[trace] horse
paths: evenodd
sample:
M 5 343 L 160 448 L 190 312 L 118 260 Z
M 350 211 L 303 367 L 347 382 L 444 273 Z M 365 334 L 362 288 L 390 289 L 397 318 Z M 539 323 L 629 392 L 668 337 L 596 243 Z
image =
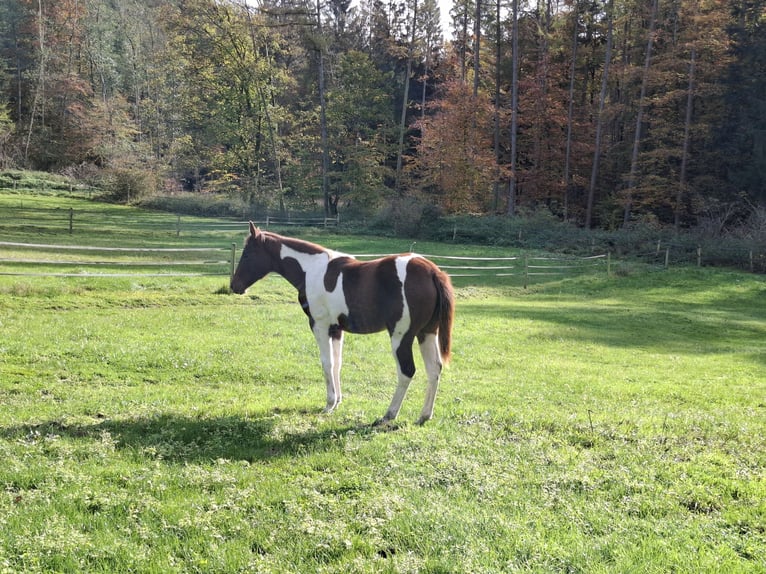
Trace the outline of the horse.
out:
M 342 400 L 340 375 L 344 332 L 366 334 L 387 330 L 397 367 L 398 383 L 390 405 L 384 415 L 374 423 L 380 425 L 396 419 L 415 371 L 412 347 L 417 337 L 428 380 L 425 402 L 417 422 L 421 425 L 432 418 L 435 400 L 443 366 L 450 358 L 455 299 L 450 277 L 428 259 L 413 253 L 392 255 L 369 261 L 358 261 L 353 257 L 306 241 L 260 230 L 250 221 L 250 229 L 238 264 L 230 282 L 231 292 L 242 295 L 253 284 L 272 272 L 279 274 L 296 288 L 299 302 L 309 321 L 309 325 L 319 347 L 326 388 L 326 405 L 323 412 L 332 413 Z

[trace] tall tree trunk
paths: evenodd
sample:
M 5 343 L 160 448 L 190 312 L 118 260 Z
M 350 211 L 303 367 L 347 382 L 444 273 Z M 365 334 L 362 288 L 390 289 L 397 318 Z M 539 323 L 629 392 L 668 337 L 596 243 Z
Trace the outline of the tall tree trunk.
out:
M 432 48 L 430 35 L 428 36 L 426 47 L 426 57 L 424 65 L 424 70 L 422 86 L 421 101 L 421 123 L 425 118 L 426 98 L 427 94 L 428 78 L 430 67 L 430 62 L 431 50 Z
M 496 172 L 493 192 L 493 212 L 497 213 L 500 202 L 500 75 L 500 67 L 502 51 L 502 38 L 501 9 L 501 0 L 496 0 L 495 13 L 496 22 L 495 69 L 494 111 L 493 109 L 494 147 L 494 153 L 496 168 Z
M 40 106 L 40 122 L 41 128 L 44 128 L 45 118 L 45 92 L 46 70 L 46 59 L 45 32 L 42 0 L 38 0 L 38 39 L 40 46 L 37 86 L 36 87 L 29 118 L 29 124 L 24 149 L 24 162 L 28 165 L 29 155 L 29 150 L 33 133 L 35 117 L 38 105 Z
M 415 0 L 413 9 L 412 28 L 411 36 L 408 48 L 407 62 L 402 106 L 399 129 L 399 135 L 395 182 L 395 189 L 397 193 L 401 194 L 402 176 L 403 153 L 404 147 L 404 139 L 406 128 L 406 118 L 408 105 L 410 77 L 412 72 L 412 62 L 416 31 L 418 5 L 417 0 Z
M 549 41 L 551 14 L 550 0 L 538 0 L 538 13 L 542 14 L 543 22 L 539 34 L 539 55 L 537 65 L 537 84 L 539 88 L 539 96 L 536 102 L 534 148 L 532 172 L 538 197 L 546 187 L 546 203 L 549 204 L 550 196 L 549 188 L 545 183 L 544 150 L 547 128 L 547 95 L 549 64 Z
M 633 190 L 636 185 L 638 166 L 638 160 L 641 137 L 641 125 L 643 121 L 643 114 L 645 106 L 645 99 L 653 44 L 658 5 L 658 0 L 653 0 L 650 17 L 647 44 L 643 69 L 641 86 L 632 153 L 631 158 L 631 163 L 624 208 L 623 225 L 627 224 L 630 220 L 633 198 Z
M 317 10 L 317 22 L 319 37 L 319 71 L 320 125 L 320 134 L 322 153 L 322 167 L 321 174 L 325 216 L 328 217 L 332 216 L 329 186 L 329 150 L 326 111 L 324 55 L 325 50 L 321 19 L 321 0 L 317 0 L 316 6 Z
M 477 97 L 479 84 L 480 60 L 481 34 L 481 4 L 482 0 L 476 0 L 474 30 L 474 49 L 473 66 L 474 70 L 473 87 L 473 93 L 474 97 Z
M 464 6 L 462 28 L 463 33 L 461 43 L 460 53 L 461 79 L 462 82 L 465 82 L 466 76 L 466 49 L 467 45 L 468 17 L 468 6 Z
M 507 213 L 510 216 L 515 215 L 515 207 L 517 192 L 517 142 L 518 120 L 518 83 L 519 51 L 518 0 L 512 0 L 512 81 L 511 116 L 511 171 L 509 185 Z
M 696 47 L 692 45 L 690 57 L 688 85 L 687 90 L 687 98 L 685 114 L 684 130 L 679 183 L 677 190 L 674 213 L 674 228 L 677 233 L 679 231 L 681 214 L 683 207 L 683 202 L 687 184 L 687 171 L 690 141 L 690 131 L 692 118 L 694 94 L 694 80 L 696 60 Z
M 578 0 L 575 4 L 573 15 L 572 59 L 570 69 L 570 77 L 568 97 L 567 130 L 565 149 L 565 155 L 563 183 L 564 184 L 563 201 L 563 217 L 566 222 L 569 217 L 569 200 L 571 173 L 571 152 L 573 132 L 573 117 L 576 64 L 578 43 L 579 21 L 579 15 L 580 5 Z
M 613 0 L 610 0 L 607 6 L 607 40 L 599 101 L 594 148 L 594 156 L 586 203 L 585 224 L 586 229 L 592 227 L 592 217 L 596 185 L 598 176 L 601 152 L 601 143 L 603 127 L 603 120 L 612 52 L 613 32 Z

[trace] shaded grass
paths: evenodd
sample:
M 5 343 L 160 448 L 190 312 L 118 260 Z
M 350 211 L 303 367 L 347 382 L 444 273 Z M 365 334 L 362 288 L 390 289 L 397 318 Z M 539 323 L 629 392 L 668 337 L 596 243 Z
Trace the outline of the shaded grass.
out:
M 315 344 L 290 286 L 276 277 L 257 284 L 245 298 L 221 293 L 222 279 L 0 278 L 0 572 L 513 572 L 759 572 L 766 566 L 765 402 L 766 310 L 762 304 L 766 285 L 761 277 L 724 271 L 684 269 L 666 273 L 637 273 L 624 277 L 589 276 L 541 284 L 525 290 L 501 284 L 459 285 L 453 361 L 445 373 L 433 422 L 414 426 L 424 395 L 423 377 L 417 374 L 397 425 L 383 430 L 369 426 L 385 410 L 394 388 L 394 368 L 385 334 L 346 338 L 343 403 L 332 416 L 321 415 L 324 391 Z M 367 250 L 387 249 L 385 240 L 349 238 L 349 245 Z M 347 250 L 335 236 L 325 243 Z

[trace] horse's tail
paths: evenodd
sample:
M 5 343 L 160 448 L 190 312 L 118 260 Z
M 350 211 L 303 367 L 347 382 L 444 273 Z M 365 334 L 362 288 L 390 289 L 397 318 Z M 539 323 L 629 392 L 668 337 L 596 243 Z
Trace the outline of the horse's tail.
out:
M 454 316 L 455 300 L 454 291 L 449 276 L 438 268 L 436 268 L 433 275 L 433 279 L 438 295 L 437 307 L 434 313 L 438 314 L 438 339 L 440 352 L 442 360 L 445 364 L 450 361 L 451 353 L 451 341 L 452 327 Z

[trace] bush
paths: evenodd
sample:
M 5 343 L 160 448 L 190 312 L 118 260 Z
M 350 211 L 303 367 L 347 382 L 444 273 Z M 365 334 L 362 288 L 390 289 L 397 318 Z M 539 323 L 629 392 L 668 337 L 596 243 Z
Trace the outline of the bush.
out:
M 210 217 L 220 217 L 249 219 L 259 219 L 259 215 L 269 213 L 264 206 L 257 204 L 248 204 L 242 199 L 237 197 L 233 198 L 221 194 L 184 192 L 171 195 L 160 195 L 144 198 L 140 203 L 142 207 L 179 214 Z
M 135 202 L 154 193 L 156 189 L 157 185 L 156 179 L 153 173 L 144 170 L 134 169 L 117 168 L 107 170 L 102 173 L 100 177 L 100 185 L 107 193 L 109 198 L 114 201 L 125 203 Z

